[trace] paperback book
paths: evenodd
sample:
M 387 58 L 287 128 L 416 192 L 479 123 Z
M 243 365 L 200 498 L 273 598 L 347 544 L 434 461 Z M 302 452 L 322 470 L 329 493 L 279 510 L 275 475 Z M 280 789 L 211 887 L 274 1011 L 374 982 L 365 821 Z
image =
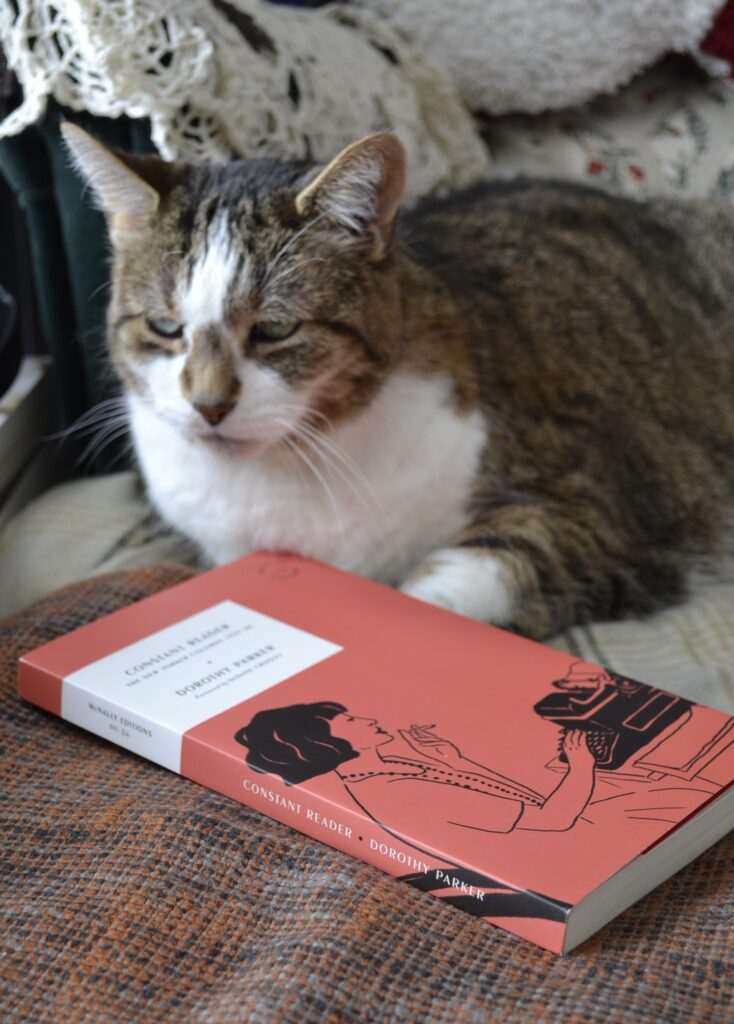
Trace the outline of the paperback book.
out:
M 295 556 L 260 553 L 215 569 L 91 623 L 25 655 L 19 666 L 19 694 L 47 711 L 363 860 L 436 898 L 557 953 L 566 953 L 734 828 L 734 718 L 554 649 L 420 602 L 385 586 Z

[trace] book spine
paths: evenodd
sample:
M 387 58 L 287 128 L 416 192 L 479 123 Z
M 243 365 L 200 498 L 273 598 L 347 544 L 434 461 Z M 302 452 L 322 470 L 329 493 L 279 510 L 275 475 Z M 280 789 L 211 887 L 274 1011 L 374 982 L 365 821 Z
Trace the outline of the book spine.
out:
M 276 776 L 256 773 L 242 759 L 187 732 L 183 734 L 150 718 L 125 709 L 28 662 L 20 664 L 18 687 L 20 696 L 78 726 L 253 809 L 407 883 L 455 907 L 528 939 L 554 952 L 561 952 L 568 908 L 537 893 L 526 892 L 416 846 L 388 830 L 355 806 L 345 806 L 345 791 L 341 780 L 334 780 L 334 796 L 311 793 L 302 786 L 288 786 Z
M 454 907 L 535 942 L 554 952 L 561 953 L 570 906 L 539 894 L 515 888 L 504 882 L 420 848 L 391 832 L 357 807 L 345 806 L 343 784 L 337 781 L 333 799 L 323 794 L 314 794 L 299 786 L 288 787 L 276 776 L 255 773 L 239 758 L 190 736 L 184 736 L 180 773 L 195 782 L 229 797 L 338 850 L 348 854 Z
M 39 707 L 62 718 L 62 681 L 57 675 L 38 666 L 26 658 L 21 658 L 18 667 L 17 688 L 20 697 Z
M 86 717 L 69 712 L 69 700 L 63 708 L 63 679 L 23 658 L 19 664 L 18 691 L 20 697 L 121 747 L 136 753 L 193 781 L 251 807 L 311 837 L 332 846 L 392 875 L 422 876 L 427 880 L 430 872 L 443 863 L 432 857 L 430 865 L 424 853 L 404 851 L 401 841 L 389 842 L 390 838 L 379 825 L 360 812 L 295 788 L 290 788 L 247 770 L 243 761 L 186 735 L 175 737 L 167 730 L 161 739 L 161 725 L 139 716 L 129 717 L 136 727 L 131 736 L 124 708 L 96 698 Z M 157 746 L 170 747 L 173 742 L 180 746 L 180 761 L 174 756 L 163 756 L 163 751 L 153 752 L 150 746 L 151 736 Z
M 341 802 L 308 792 L 300 787 L 289 787 L 275 777 L 258 774 L 247 768 L 243 760 L 185 735 L 181 759 L 181 774 L 191 780 L 231 798 L 311 837 L 359 859 L 393 876 L 420 874 L 427 879 L 437 866 L 446 867 L 444 862 L 417 849 L 413 850 L 402 841 L 392 837 L 377 823 L 356 808 L 345 807 Z

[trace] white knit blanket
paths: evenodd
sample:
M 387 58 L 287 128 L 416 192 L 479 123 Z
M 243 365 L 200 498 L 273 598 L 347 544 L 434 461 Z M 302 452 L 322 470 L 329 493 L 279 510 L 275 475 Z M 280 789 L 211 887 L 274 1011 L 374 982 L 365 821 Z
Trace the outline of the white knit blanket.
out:
M 24 102 L 0 124 L 0 137 L 15 134 L 43 115 L 49 96 L 67 107 L 109 117 L 150 118 L 154 145 L 166 159 L 228 159 L 234 156 L 328 159 L 358 137 L 387 128 L 397 130 L 409 153 L 411 195 L 422 195 L 442 187 L 466 184 L 484 172 L 488 157 L 473 124 L 447 79 L 415 57 L 390 28 L 369 13 L 339 6 L 315 11 L 273 6 L 258 0 L 0 0 L 0 41 L 23 90 Z
M 610 93 L 669 51 L 692 52 L 703 38 L 725 0 L 450 0 L 356 0 L 360 5 L 380 15 L 422 53 L 448 70 L 466 102 L 474 109 L 496 114 L 511 112 L 532 113 L 579 104 L 599 94 Z

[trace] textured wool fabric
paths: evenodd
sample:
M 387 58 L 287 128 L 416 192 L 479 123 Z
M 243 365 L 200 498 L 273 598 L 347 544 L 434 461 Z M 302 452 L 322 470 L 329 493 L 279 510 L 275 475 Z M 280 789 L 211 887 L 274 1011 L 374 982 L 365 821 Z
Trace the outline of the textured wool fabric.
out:
M 125 604 L 187 577 L 187 569 L 167 566 L 104 577 L 66 588 L 0 625 L 1 802 L 0 893 L 0 1006 L 5 1024 L 25 1022 L 173 1021 L 301 1024 L 352 1021 L 380 1024 L 555 1021 L 606 1024 L 729 1020 L 733 999 L 734 840 L 727 838 L 564 960 L 478 921 L 224 797 L 219 796 L 20 701 L 15 694 L 15 662 L 24 651 Z

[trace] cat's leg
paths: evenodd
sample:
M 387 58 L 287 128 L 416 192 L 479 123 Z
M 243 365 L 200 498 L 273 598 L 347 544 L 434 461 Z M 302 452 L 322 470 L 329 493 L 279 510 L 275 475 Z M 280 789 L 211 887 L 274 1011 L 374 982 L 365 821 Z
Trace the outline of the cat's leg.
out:
M 442 548 L 432 553 L 399 587 L 403 592 L 420 599 L 478 620 L 499 625 L 509 625 L 512 621 L 519 597 L 519 590 L 511 568 L 503 558 L 476 546 Z
M 541 506 L 514 506 L 497 510 L 493 515 L 467 529 L 453 545 L 436 550 L 426 557 L 402 583 L 400 589 L 409 595 L 478 620 L 516 629 L 526 635 L 541 638 L 567 626 L 583 612 L 583 589 L 573 568 L 587 579 L 597 571 L 603 571 L 600 563 L 605 560 L 600 548 L 588 531 L 572 524 Z

